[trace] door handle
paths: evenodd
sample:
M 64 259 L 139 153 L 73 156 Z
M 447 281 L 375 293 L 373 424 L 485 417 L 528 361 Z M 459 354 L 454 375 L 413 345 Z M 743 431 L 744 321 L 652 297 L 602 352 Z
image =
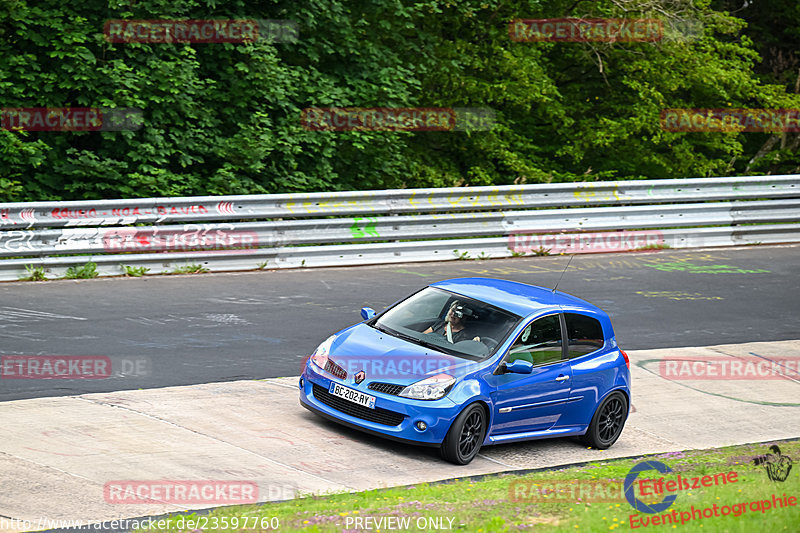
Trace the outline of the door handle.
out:
M 555 377 L 555 381 L 564 381 L 570 378 L 568 377 L 570 376 L 563 375 L 561 375 L 556 378 Z

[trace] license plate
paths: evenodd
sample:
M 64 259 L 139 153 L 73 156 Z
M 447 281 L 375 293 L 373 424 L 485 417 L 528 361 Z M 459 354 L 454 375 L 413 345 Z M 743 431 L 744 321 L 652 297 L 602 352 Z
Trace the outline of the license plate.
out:
M 329 389 L 329 393 L 357 404 L 373 409 L 375 408 L 375 397 L 363 393 L 343 386 L 337 383 L 332 382 Z

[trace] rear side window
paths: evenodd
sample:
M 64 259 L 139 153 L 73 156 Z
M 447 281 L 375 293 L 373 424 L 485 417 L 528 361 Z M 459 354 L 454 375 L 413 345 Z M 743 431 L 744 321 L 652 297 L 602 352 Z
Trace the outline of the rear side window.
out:
M 568 341 L 568 354 L 570 359 L 578 357 L 595 351 L 603 347 L 604 343 L 604 337 L 602 327 L 599 321 L 591 317 L 574 313 L 565 313 Z

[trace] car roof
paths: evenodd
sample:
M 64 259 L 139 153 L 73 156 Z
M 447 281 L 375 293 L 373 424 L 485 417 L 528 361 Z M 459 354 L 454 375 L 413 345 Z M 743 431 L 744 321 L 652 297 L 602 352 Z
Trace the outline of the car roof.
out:
M 447 290 L 460 295 L 486 302 L 500 308 L 521 316 L 527 316 L 549 310 L 557 310 L 562 307 L 577 310 L 584 310 L 605 315 L 602 310 L 590 303 L 568 294 L 558 291 L 553 293 L 551 289 L 512 281 L 486 278 L 472 277 L 445 280 L 431 284 L 431 286 Z

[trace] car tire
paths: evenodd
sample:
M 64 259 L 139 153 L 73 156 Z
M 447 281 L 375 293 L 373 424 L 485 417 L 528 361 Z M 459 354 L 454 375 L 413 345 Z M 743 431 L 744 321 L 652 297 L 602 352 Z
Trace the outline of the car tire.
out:
M 615 443 L 621 433 L 628 415 L 628 403 L 624 394 L 618 391 L 610 393 L 601 403 L 594 414 L 586 434 L 580 438 L 583 443 L 596 449 L 607 449 Z
M 441 447 L 441 454 L 444 459 L 454 464 L 463 465 L 470 463 L 477 454 L 485 437 L 487 425 L 485 410 L 477 403 L 473 403 L 461 412 L 453 423 L 444 440 Z

